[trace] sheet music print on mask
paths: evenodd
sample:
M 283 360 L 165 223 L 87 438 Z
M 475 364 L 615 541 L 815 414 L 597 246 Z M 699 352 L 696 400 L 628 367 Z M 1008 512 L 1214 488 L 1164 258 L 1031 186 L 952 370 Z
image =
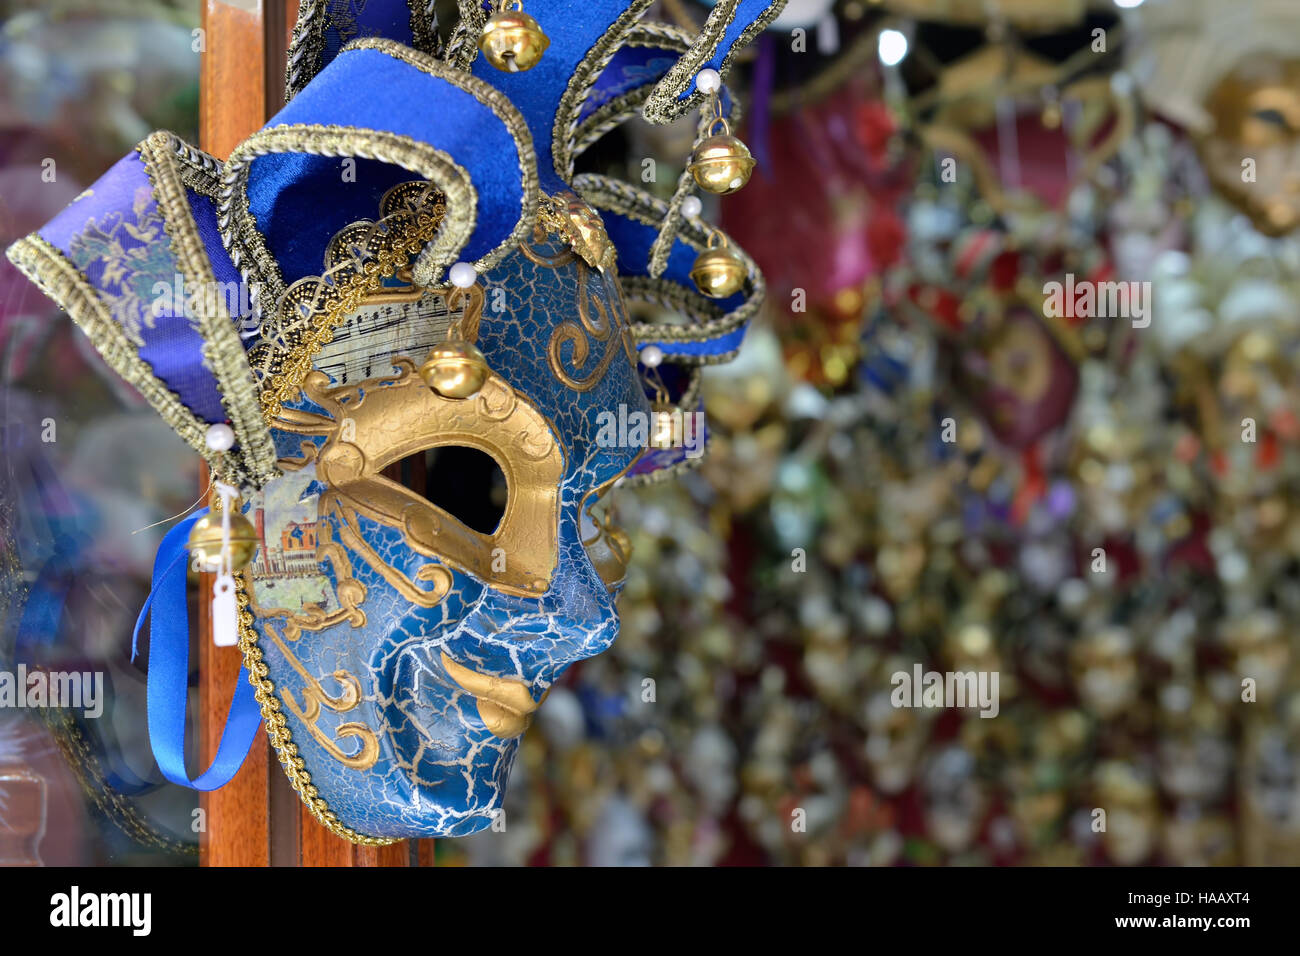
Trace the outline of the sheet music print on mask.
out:
M 337 384 L 346 385 L 392 371 L 391 357 L 395 355 L 425 355 L 437 344 L 445 340 L 449 326 L 464 315 L 463 306 L 451 311 L 443 294 L 431 293 L 416 301 L 371 303 L 362 307 L 338 327 L 331 342 L 319 354 L 315 367 L 324 372 Z

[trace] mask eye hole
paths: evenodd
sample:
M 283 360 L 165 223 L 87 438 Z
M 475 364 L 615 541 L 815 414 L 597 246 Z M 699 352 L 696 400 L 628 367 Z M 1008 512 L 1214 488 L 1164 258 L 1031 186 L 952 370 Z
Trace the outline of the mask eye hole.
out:
M 386 476 L 419 494 L 469 528 L 483 534 L 494 534 L 499 527 L 508 502 L 508 487 L 504 473 L 493 457 L 475 447 L 448 445 L 423 450 L 408 456 L 385 469 Z

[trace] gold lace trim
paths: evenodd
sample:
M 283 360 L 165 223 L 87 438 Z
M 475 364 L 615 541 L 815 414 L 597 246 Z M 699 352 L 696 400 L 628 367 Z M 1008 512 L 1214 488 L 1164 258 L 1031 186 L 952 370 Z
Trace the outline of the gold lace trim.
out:
M 647 99 L 643 112 L 647 121 L 657 125 L 671 122 L 697 108 L 705 97 L 697 88 L 684 100 L 679 98 L 693 85 L 697 73 L 714 54 L 739 8 L 740 0 L 719 0 L 711 10 L 700 34 L 691 47 L 660 81 Z M 759 17 L 754 20 L 740 35 L 724 57 L 718 69 L 724 83 L 737 53 L 751 42 L 780 14 L 786 0 L 773 0 Z

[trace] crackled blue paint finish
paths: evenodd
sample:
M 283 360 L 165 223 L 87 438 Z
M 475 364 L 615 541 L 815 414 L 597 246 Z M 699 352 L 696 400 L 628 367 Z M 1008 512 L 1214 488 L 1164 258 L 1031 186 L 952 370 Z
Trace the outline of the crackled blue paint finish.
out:
M 572 663 L 608 649 L 619 629 L 613 598 L 581 544 L 580 505 L 589 492 L 627 470 L 641 449 L 597 447 L 597 414 L 625 404 L 629 410 L 648 411 L 648 403 L 620 338 L 627 323 L 615 278 L 590 270 L 588 290 L 616 324 L 607 342 L 593 340 L 584 364 L 574 367 L 571 345 L 561 351 L 565 371 L 579 381 L 596 369 L 608 348 L 618 350 L 605 374 L 591 391 L 576 392 L 553 374 L 546 357 L 552 334 L 559 323 L 578 320 L 579 265 L 544 266 L 516 251 L 480 281 L 488 292 L 477 343 L 492 367 L 545 416 L 566 456 L 559 500 L 558 559 L 548 590 L 539 598 L 516 597 L 451 566 L 453 589 L 436 608 L 409 604 L 360 554 L 349 552 L 353 576 L 366 586 L 364 627 L 342 623 L 317 632 L 304 630 L 292 648 L 302 666 L 333 696 L 343 689 L 330 675 L 340 669 L 361 679 L 363 701 L 344 715 L 324 709 L 317 725 L 331 736 L 340 724 L 358 720 L 377 732 L 381 755 L 368 770 L 349 769 L 329 754 L 288 707 L 286 711 L 293 737 L 313 783 L 343 824 L 368 835 L 406 837 L 461 836 L 487 827 L 501 804 L 519 738 L 500 740 L 483 725 L 475 699 L 447 676 L 441 653 L 479 673 L 523 680 L 537 701 Z M 409 577 L 431 559 L 412 550 L 400 530 L 360 518 L 362 534 L 384 561 Z M 305 681 L 266 634 L 266 621 L 257 621 L 260 642 L 277 694 L 302 701 Z M 303 436 L 277 432 L 277 447 L 283 456 L 299 455 Z M 563 253 L 566 248 L 553 238 L 533 248 L 544 257 Z M 505 289 L 504 312 L 492 311 L 497 288 Z M 337 587 L 332 564 L 322 561 L 320 568 Z M 345 752 L 356 752 L 356 742 L 340 741 Z M 338 519 L 330 518 L 335 540 L 339 540 Z M 298 408 L 321 411 L 304 399 Z M 318 481 L 305 492 L 312 496 L 322 487 Z M 278 630 L 284 618 L 267 618 Z

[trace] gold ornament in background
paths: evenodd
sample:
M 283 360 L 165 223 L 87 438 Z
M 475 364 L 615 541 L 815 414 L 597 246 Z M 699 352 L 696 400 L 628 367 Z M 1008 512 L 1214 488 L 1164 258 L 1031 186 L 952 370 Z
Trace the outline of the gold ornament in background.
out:
M 697 184 L 703 189 L 715 195 L 727 195 L 737 191 L 747 184 L 755 164 L 752 154 L 740 139 L 732 135 L 725 119 L 719 117 L 710 128 L 710 135 L 701 141 L 695 149 L 688 167 Z M 712 133 L 720 122 L 724 132 L 720 134 Z
M 214 572 L 220 569 L 223 538 L 222 525 L 222 513 L 210 512 L 197 521 L 192 528 L 188 540 L 188 547 L 203 571 Z M 231 513 L 230 520 L 231 571 L 237 572 L 248 566 L 252 561 L 258 546 L 256 531 L 250 521 L 241 513 Z
M 944 67 L 935 85 L 911 99 L 910 108 L 924 119 L 917 132 L 926 149 L 953 157 L 964 167 L 970 167 L 981 200 L 994 212 L 1003 215 L 1037 210 L 1041 202 L 1021 186 L 1004 183 L 996 159 L 982 141 L 980 132 L 997 129 L 1001 113 L 1010 110 L 1016 117 L 1030 110 L 1046 128 L 1060 128 L 1067 108 L 1073 116 L 1065 131 L 1079 159 L 1071 179 L 1071 186 L 1088 181 L 1133 133 L 1135 109 L 1130 96 L 1121 94 L 1108 79 L 1093 77 L 1070 79 L 1068 67 L 1018 47 L 1002 43 L 986 45 Z M 1045 90 L 1050 97 L 1046 110 L 1042 104 Z
M 419 368 L 419 374 L 426 385 L 443 397 L 453 399 L 468 399 L 479 392 L 490 373 L 485 357 L 475 345 L 461 339 L 450 338 L 445 342 L 433 348 Z
M 747 276 L 748 270 L 742 257 L 727 245 L 727 241 L 716 232 L 710 236 L 708 248 L 698 255 L 690 273 L 691 278 L 701 293 L 712 298 L 727 298 L 740 290 Z M 722 244 L 715 247 L 715 240 Z
M 549 45 L 549 40 L 533 17 L 523 12 L 518 0 L 488 19 L 479 41 L 479 47 L 494 68 L 507 72 L 524 72 L 536 65 Z

